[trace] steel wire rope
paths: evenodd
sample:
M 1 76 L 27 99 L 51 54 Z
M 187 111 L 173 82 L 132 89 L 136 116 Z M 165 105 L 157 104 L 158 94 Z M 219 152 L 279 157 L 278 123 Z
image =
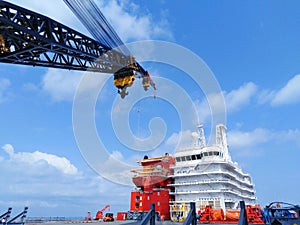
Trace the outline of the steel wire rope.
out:
M 102 43 L 111 49 L 116 48 L 117 50 L 125 55 L 130 55 L 130 52 L 109 22 L 107 20 L 96 4 L 91 0 L 63 0 L 66 4 L 96 40 Z

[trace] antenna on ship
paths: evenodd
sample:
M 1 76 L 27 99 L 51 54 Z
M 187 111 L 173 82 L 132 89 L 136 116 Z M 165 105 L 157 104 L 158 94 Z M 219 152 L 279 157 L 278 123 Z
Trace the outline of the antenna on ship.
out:
M 220 147 L 221 147 L 223 151 L 224 157 L 226 160 L 231 161 L 231 158 L 229 154 L 227 141 L 226 134 L 226 126 L 222 124 L 218 124 L 216 127 L 216 144 Z
M 198 138 L 199 136 L 198 140 L 198 144 L 200 144 L 200 147 L 203 148 L 206 146 L 206 141 L 204 131 L 204 126 L 201 124 L 197 126 L 198 132 Z

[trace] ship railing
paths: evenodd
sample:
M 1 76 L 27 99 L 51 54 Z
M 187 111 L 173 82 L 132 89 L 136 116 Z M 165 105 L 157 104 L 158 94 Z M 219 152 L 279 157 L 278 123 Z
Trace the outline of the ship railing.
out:
M 139 174 L 148 173 L 153 173 L 153 172 L 157 173 L 166 174 L 166 176 L 169 172 L 170 171 L 164 168 L 158 168 L 155 166 L 148 166 L 146 167 L 138 167 L 131 169 L 131 172 Z
M 198 173 L 200 172 L 195 172 L 188 170 L 190 171 L 186 171 L 182 172 L 183 171 L 178 172 L 174 172 L 174 176 L 173 174 L 172 177 L 182 177 L 183 175 L 186 176 L 194 176 L 205 175 L 222 174 L 228 175 L 232 177 L 233 179 L 242 184 L 252 186 L 254 185 L 248 180 L 241 179 L 243 178 L 237 174 L 231 173 L 233 172 L 221 171 L 222 170 L 216 171 L 211 171 L 201 172 L 201 174 Z
M 148 177 L 153 176 L 163 176 L 167 178 L 169 176 L 167 174 L 158 172 L 151 172 L 147 173 L 143 172 L 144 173 L 140 173 L 133 175 L 133 177 L 137 177 L 150 176 Z
M 252 196 L 245 195 L 241 193 L 236 192 L 231 189 L 220 189 L 216 190 L 179 190 L 181 191 L 176 190 L 169 193 L 172 195 L 179 194 L 191 194 L 208 193 L 231 193 L 245 199 L 254 200 L 256 200 L 256 197 L 252 197 Z
M 28 209 L 28 207 L 25 207 L 23 211 L 12 218 L 10 220 L 10 216 L 11 214 L 12 208 L 10 207 L 7 212 L 3 213 L 0 217 L 0 224 L 9 225 L 24 225 L 26 216 Z
M 256 193 L 255 192 L 253 189 L 246 187 L 241 187 L 239 186 L 239 182 L 235 182 L 228 179 L 208 179 L 206 180 L 197 181 L 191 182 L 180 182 L 172 184 L 169 184 L 169 186 L 181 186 L 190 185 L 205 184 L 223 182 L 225 182 L 232 185 L 237 187 L 239 189 L 243 191 L 248 192 L 252 194 Z

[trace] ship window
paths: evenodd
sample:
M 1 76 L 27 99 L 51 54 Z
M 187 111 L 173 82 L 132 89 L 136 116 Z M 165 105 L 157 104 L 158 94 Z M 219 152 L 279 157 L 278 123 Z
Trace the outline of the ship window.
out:
M 189 162 L 191 160 L 191 156 L 186 156 L 186 158 Z
M 150 200 L 150 196 L 147 196 L 147 200 Z
M 181 157 L 181 161 L 185 161 L 185 157 L 183 157 L 185 156 Z
M 194 155 L 192 155 L 192 160 L 196 160 L 196 156 Z
M 209 156 L 212 156 L 214 154 L 211 152 L 209 152 Z
M 199 154 L 196 155 L 197 159 L 201 159 L 201 155 Z
M 140 200 L 142 200 L 142 196 L 140 196 Z
M 203 153 L 204 156 L 208 156 L 208 153 L 206 152 Z
M 138 199 L 141 197 L 137 196 L 136 197 L 136 202 L 140 200 Z
M 140 202 L 140 206 L 142 206 L 142 202 Z
M 181 161 L 181 158 L 180 157 L 176 157 L 176 161 L 179 162 Z
M 160 192 L 157 192 L 157 196 L 160 196 Z

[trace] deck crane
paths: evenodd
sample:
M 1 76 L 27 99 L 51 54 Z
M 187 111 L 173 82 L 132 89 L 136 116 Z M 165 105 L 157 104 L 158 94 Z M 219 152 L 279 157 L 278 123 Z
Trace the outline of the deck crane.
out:
M 126 88 L 132 85 L 136 77 L 141 78 L 144 89 L 147 90 L 150 85 L 155 90 L 157 89 L 148 72 L 138 63 L 125 46 L 119 46 L 124 44 L 107 21 L 99 9 L 92 0 L 64 0 L 65 2 L 91 33 L 95 40 L 45 16 L 5 1 L 0 0 L 0 62 L 36 66 L 49 67 L 72 70 L 89 71 L 114 74 L 114 85 L 118 88 L 118 92 L 123 99 L 127 95 Z
M 104 206 L 101 210 L 98 210 L 94 219 L 96 220 L 100 220 L 104 218 L 103 213 L 106 209 L 110 209 L 110 205 L 108 205 Z

